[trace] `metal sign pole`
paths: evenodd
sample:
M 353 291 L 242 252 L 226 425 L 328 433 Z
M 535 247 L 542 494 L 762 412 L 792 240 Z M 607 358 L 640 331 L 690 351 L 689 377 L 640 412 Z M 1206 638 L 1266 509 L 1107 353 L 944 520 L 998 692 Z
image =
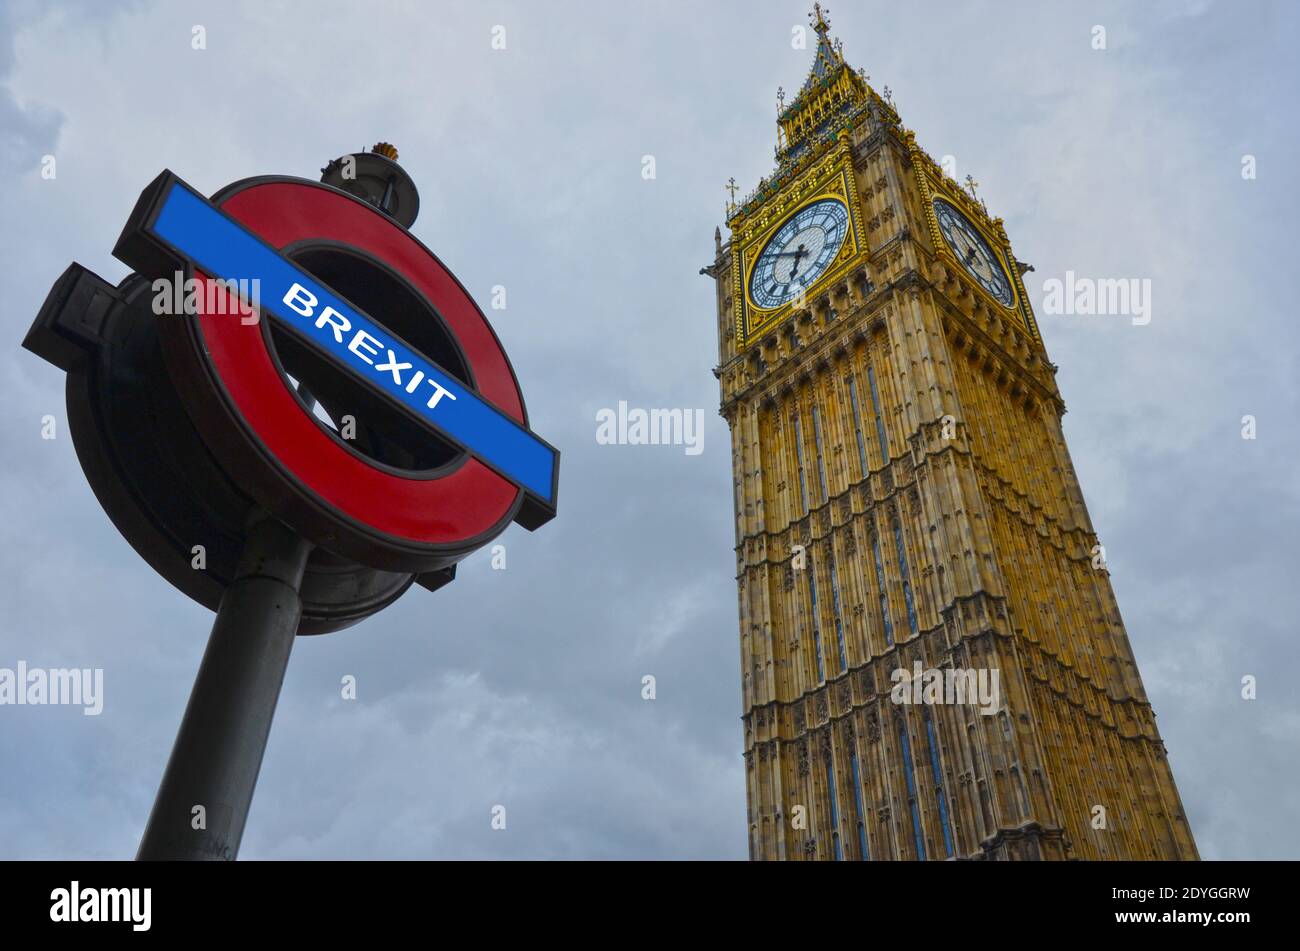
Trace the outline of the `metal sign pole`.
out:
M 203 659 L 137 855 L 137 860 L 232 860 L 236 858 L 301 612 L 300 587 L 312 545 L 277 520 L 265 516 L 250 527 L 236 578 L 222 597 Z

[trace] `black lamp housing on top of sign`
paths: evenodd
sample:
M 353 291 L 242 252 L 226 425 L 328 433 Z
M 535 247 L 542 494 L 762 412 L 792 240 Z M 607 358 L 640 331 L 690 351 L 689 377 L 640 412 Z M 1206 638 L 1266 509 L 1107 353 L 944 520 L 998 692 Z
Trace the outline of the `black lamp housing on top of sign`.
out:
M 331 161 L 321 171 L 321 182 L 348 192 L 374 206 L 406 228 L 410 228 L 418 215 L 419 205 L 418 191 L 413 180 L 397 163 L 398 154 L 396 148 L 389 143 L 379 142 L 368 152 L 351 153 Z

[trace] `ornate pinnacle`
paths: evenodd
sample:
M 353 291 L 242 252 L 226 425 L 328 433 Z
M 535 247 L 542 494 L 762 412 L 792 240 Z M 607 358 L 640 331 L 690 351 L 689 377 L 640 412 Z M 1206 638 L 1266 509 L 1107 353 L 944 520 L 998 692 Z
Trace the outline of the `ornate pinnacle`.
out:
M 823 9 L 819 1 L 814 4 L 814 10 L 808 14 L 813 21 L 814 30 L 819 33 L 826 33 L 829 29 L 829 23 L 825 16 L 830 13 L 829 9 Z
M 985 213 L 988 213 L 987 206 L 983 199 L 978 198 L 976 191 L 979 183 L 974 180 L 972 176 L 968 174 L 965 179 L 965 187 L 972 198 L 979 202 Z

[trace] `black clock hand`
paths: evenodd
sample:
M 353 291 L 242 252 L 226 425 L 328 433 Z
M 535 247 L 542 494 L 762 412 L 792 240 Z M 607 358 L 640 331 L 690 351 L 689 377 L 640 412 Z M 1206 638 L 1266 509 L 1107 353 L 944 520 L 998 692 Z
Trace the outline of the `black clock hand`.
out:
M 780 257 L 801 256 L 807 254 L 806 245 L 800 244 L 795 251 L 775 252 L 773 256 Z

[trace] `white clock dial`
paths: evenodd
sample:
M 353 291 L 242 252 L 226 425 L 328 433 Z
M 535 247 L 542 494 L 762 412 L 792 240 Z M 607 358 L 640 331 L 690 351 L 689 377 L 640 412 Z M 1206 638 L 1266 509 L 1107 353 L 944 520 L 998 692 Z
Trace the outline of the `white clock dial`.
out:
M 1014 299 L 1010 280 L 998 257 L 978 230 L 955 206 L 937 197 L 933 202 L 936 217 L 941 233 L 960 261 L 981 286 L 1003 306 L 1013 307 Z
M 779 307 L 809 288 L 833 263 L 848 236 L 849 216 L 847 206 L 835 199 L 823 199 L 805 206 L 785 221 L 760 252 L 752 272 L 749 287 L 750 298 L 757 307 L 768 309 Z

